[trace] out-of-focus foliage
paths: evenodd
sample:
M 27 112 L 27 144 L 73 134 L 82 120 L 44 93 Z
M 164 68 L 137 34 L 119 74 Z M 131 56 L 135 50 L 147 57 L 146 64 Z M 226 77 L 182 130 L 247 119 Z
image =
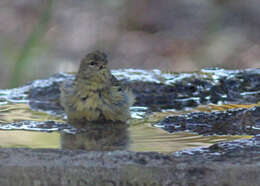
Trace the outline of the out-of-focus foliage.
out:
M 94 49 L 100 49 L 106 51 L 111 59 L 110 66 L 114 68 L 158 68 L 169 71 L 186 71 L 195 70 L 205 66 L 216 66 L 228 68 L 238 68 L 259 67 L 260 49 L 260 1 L 256 0 L 215 0 L 211 1 L 205 0 L 165 0 L 161 1 L 153 0 L 65 0 L 61 1 L 45 0 L 1 0 L 0 5 L 0 88 L 13 87 L 30 80 L 47 76 L 56 72 L 65 71 L 75 71 L 80 60 L 86 53 Z
M 15 86 L 19 84 L 19 80 L 21 79 L 23 75 L 23 71 L 27 68 L 27 69 L 31 69 L 28 63 L 33 56 L 33 49 L 38 47 L 42 50 L 44 50 L 43 46 L 38 46 L 38 44 L 41 39 L 44 35 L 45 34 L 48 27 L 48 22 L 49 24 L 50 20 L 52 9 L 51 10 L 53 0 L 48 0 L 46 4 L 46 8 L 45 8 L 40 16 L 39 21 L 35 26 L 35 27 L 30 34 L 22 49 L 21 49 L 15 62 L 15 64 L 13 74 L 11 81 L 11 86 Z

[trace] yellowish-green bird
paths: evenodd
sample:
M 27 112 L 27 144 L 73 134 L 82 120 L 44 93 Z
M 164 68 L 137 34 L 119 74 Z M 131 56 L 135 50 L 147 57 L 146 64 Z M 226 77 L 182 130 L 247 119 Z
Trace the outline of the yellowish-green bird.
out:
M 106 121 L 121 122 L 126 122 L 130 118 L 130 114 L 129 107 L 133 104 L 134 100 L 134 96 L 128 89 L 124 88 L 121 84 L 111 73 L 107 66 L 108 61 L 105 53 L 99 51 L 95 51 L 86 55 L 81 62 L 78 72 L 77 72 L 75 80 L 69 80 L 64 82 L 60 87 L 61 94 L 60 98 L 60 102 L 65 111 L 70 122 L 102 122 Z

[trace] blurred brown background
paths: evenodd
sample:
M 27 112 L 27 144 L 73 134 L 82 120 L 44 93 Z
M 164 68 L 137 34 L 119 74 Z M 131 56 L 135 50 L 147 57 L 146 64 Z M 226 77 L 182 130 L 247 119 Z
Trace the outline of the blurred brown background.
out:
M 66 71 L 76 71 L 81 58 L 87 53 L 95 49 L 105 50 L 109 54 L 110 68 L 138 68 L 151 69 L 155 68 L 170 71 L 192 71 L 205 67 L 244 68 L 255 68 L 260 67 L 260 0 L 195 0 L 130 0 L 64 0 L 60 1 L 50 0 L 0 0 L 0 88 L 8 88 L 17 86 L 31 80 L 46 77 L 57 72 Z

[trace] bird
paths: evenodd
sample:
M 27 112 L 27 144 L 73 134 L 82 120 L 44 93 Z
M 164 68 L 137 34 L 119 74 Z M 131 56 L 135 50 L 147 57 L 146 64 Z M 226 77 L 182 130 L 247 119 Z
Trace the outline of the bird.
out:
M 118 80 L 111 73 L 107 66 L 108 61 L 106 53 L 97 50 L 87 54 L 81 61 L 79 68 L 74 80 L 67 80 L 61 84 L 60 89 L 60 103 L 62 107 L 63 107 L 69 121 L 72 122 L 102 122 L 106 121 L 119 122 L 126 122 L 130 117 L 130 112 L 129 108 L 133 105 L 134 101 L 134 97 L 133 93 Z

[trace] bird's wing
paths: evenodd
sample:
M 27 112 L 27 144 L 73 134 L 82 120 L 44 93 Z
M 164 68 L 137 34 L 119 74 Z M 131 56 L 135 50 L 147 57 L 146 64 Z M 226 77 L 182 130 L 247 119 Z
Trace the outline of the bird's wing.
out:
M 63 82 L 60 86 L 60 91 L 66 93 L 64 94 L 73 95 L 75 92 L 75 87 L 74 89 L 75 83 L 73 80 L 67 80 Z
M 113 74 L 111 80 L 112 81 L 112 85 L 115 86 L 121 86 L 121 83 Z
M 112 82 L 112 86 L 115 86 L 122 89 L 123 90 L 124 90 L 128 89 L 126 85 L 124 84 L 113 75 L 112 76 L 111 80 Z
M 127 101 L 124 103 L 127 103 L 128 106 L 132 106 L 133 105 L 135 101 L 135 97 L 133 93 L 126 84 L 122 84 L 120 80 L 119 80 L 114 76 L 112 74 L 112 80 L 111 78 L 112 83 L 112 87 L 114 87 L 115 88 L 117 93 L 121 92 L 120 93 L 119 96 L 124 96 L 126 100 L 123 101 Z

